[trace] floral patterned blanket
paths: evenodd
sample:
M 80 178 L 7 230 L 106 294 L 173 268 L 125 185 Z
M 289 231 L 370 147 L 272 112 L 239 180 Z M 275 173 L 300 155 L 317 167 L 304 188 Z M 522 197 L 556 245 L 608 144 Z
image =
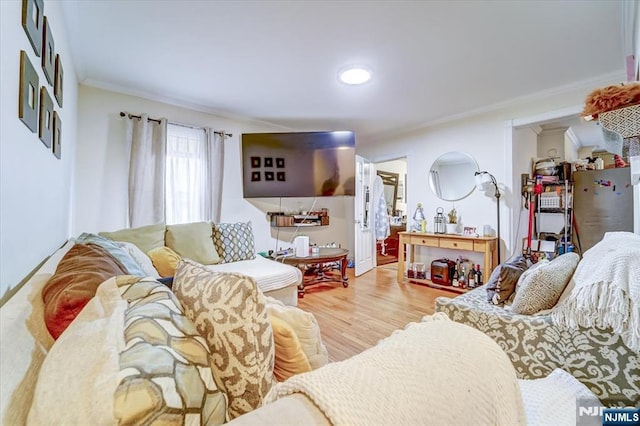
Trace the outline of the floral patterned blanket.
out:
M 536 379 L 545 377 L 557 368 L 567 371 L 594 392 L 604 405 L 613 405 L 638 406 L 640 402 L 640 353 L 635 352 L 625 345 L 620 336 L 609 330 L 594 328 L 564 328 L 554 325 L 549 315 L 531 316 L 514 314 L 509 309 L 487 303 L 485 285 L 453 299 L 439 297 L 436 301 L 436 312 L 443 312 L 453 320 L 473 327 L 483 332 L 496 341 L 508 355 L 520 379 Z

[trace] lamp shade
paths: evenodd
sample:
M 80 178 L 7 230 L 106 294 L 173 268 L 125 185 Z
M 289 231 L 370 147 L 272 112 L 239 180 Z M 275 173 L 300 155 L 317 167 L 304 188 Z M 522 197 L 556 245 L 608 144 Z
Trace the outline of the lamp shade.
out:
M 481 191 L 485 191 L 489 189 L 491 187 L 492 183 L 491 175 L 489 173 L 485 172 L 476 172 L 475 177 L 475 183 L 477 188 Z

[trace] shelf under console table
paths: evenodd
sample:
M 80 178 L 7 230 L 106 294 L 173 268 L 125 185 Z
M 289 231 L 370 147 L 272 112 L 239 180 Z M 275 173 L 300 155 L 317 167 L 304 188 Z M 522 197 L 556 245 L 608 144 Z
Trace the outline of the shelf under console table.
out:
M 409 261 L 413 263 L 415 259 L 415 251 L 413 246 L 423 246 L 435 248 L 440 248 L 471 252 L 477 252 L 485 254 L 483 264 L 484 269 L 483 274 L 487 281 L 493 269 L 498 264 L 497 253 L 497 237 L 476 237 L 459 235 L 406 232 L 399 232 L 398 266 L 397 275 L 397 282 L 401 283 L 405 281 L 405 267 L 406 262 L 405 253 L 410 253 L 410 257 Z M 427 279 L 408 278 L 408 281 L 430 285 L 439 288 L 461 292 L 466 290 L 450 286 L 444 285 L 436 284 Z

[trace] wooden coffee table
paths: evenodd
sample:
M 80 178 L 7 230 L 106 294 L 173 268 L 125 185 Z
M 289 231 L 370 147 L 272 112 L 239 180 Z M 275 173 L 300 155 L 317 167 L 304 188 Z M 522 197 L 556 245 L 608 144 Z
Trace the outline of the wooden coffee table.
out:
M 340 248 L 319 248 L 319 252 L 311 254 L 305 257 L 298 257 L 294 255 L 288 256 L 283 259 L 285 263 L 298 267 L 301 271 L 303 275 L 303 279 L 298 288 L 298 296 L 303 298 L 305 291 L 305 287 L 326 282 L 337 282 L 342 284 L 344 288 L 348 287 L 348 278 L 346 274 L 347 260 L 348 250 Z

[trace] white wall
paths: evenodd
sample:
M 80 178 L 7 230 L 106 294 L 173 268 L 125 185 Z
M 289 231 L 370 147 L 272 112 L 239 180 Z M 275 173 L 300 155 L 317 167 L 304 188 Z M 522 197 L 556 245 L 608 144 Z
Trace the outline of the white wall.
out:
M 276 198 L 264 199 L 244 199 L 242 188 L 241 143 L 241 133 L 279 131 L 284 130 L 267 124 L 220 117 L 212 114 L 87 86 L 80 85 L 79 94 L 78 138 L 77 161 L 77 175 L 75 191 L 75 216 L 72 230 L 74 235 L 84 232 L 120 229 L 126 227 L 128 162 L 125 151 L 125 119 L 119 116 L 120 110 L 137 114 L 145 112 L 152 117 L 165 117 L 175 122 L 224 130 L 234 135 L 225 142 L 225 166 L 221 222 L 231 222 L 252 220 L 258 251 L 287 247 L 295 229 L 280 229 L 270 228 L 266 212 L 280 210 L 280 200 Z M 310 236 L 312 242 L 322 244 L 334 241 L 353 251 L 353 197 L 318 197 L 315 208 L 327 207 L 330 211 L 330 226 L 314 229 L 302 228 L 302 232 Z M 282 198 L 282 209 L 310 209 L 313 199 L 297 198 Z M 280 242 L 275 241 L 278 235 Z
M 618 83 L 609 79 L 578 84 L 552 92 L 534 95 L 502 109 L 442 124 L 438 124 L 401 134 L 360 147 L 359 154 L 374 161 L 387 158 L 407 157 L 408 183 L 408 208 L 411 216 L 418 202 L 422 202 L 428 221 L 428 229 L 432 230 L 433 217 L 437 207 L 442 206 L 447 212 L 454 204 L 458 212 L 463 226 L 476 226 L 480 230 L 485 223 L 496 227 L 496 199 L 475 191 L 468 197 L 455 203 L 439 200 L 429 188 L 428 173 L 432 163 L 440 155 L 449 151 L 467 152 L 475 158 L 481 170 L 486 170 L 495 176 L 503 191 L 501 201 L 501 231 L 503 260 L 519 248 L 511 229 L 518 214 L 512 214 L 512 210 L 520 208 L 520 188 L 512 185 L 513 178 L 521 173 L 529 173 L 531 166 L 518 170 L 525 165 L 513 164 L 511 160 L 511 147 L 505 145 L 507 131 L 511 141 L 511 128 L 506 123 L 518 118 L 531 116 L 583 104 L 587 94 L 596 88 Z M 434 256 L 443 255 L 435 250 L 431 250 Z
M 71 201 L 71 188 L 73 184 L 73 169 L 76 141 L 77 81 L 59 2 L 45 1 L 44 13 L 50 22 L 56 50 L 61 56 L 64 69 L 63 94 L 63 109 L 58 106 L 53 95 L 53 87 L 47 83 L 40 62 L 33 49 L 21 24 L 22 1 L 0 1 L 0 27 L 2 31 L 0 42 L 0 158 L 0 295 L 6 295 L 8 290 L 20 282 L 44 259 L 65 242 L 70 235 Z M 62 121 L 62 159 L 58 160 L 43 144 L 36 133 L 32 133 L 18 117 L 20 50 L 25 51 L 38 74 L 40 86 L 45 86 Z
M 565 133 L 568 128 L 557 128 L 559 129 L 543 130 L 538 136 L 538 143 L 537 156 L 540 158 L 557 157 L 557 162 L 564 161 L 565 157 Z
M 565 133 L 564 138 L 564 161 L 571 162 L 575 162 L 578 158 L 578 148 L 572 139 L 568 135 L 568 133 Z

